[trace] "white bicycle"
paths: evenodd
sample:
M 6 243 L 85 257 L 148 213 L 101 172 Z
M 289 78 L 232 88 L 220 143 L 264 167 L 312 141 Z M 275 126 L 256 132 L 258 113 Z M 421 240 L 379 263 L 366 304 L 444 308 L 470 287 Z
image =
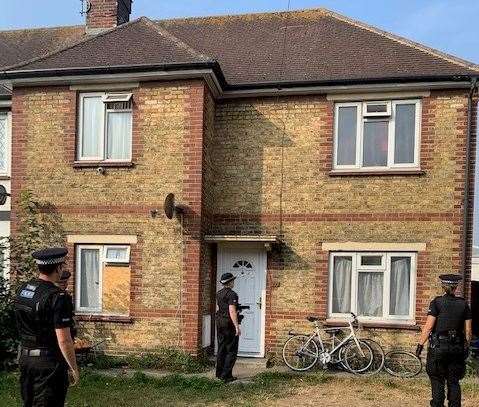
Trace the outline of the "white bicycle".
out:
M 352 319 L 348 321 L 348 327 L 335 327 L 323 328 L 320 326 L 318 317 L 309 316 L 307 320 L 315 325 L 312 334 L 300 334 L 289 331 L 291 337 L 286 341 L 283 347 L 283 359 L 286 365 L 291 369 L 295 371 L 307 371 L 320 362 L 324 368 L 330 365 L 338 365 L 353 373 L 361 373 L 365 371 L 372 365 L 374 357 L 374 353 L 371 347 L 367 342 L 357 338 L 353 325 L 358 322 L 355 314 L 351 313 Z M 330 340 L 323 341 L 321 336 L 321 331 L 330 335 Z M 349 334 L 344 335 L 349 329 Z

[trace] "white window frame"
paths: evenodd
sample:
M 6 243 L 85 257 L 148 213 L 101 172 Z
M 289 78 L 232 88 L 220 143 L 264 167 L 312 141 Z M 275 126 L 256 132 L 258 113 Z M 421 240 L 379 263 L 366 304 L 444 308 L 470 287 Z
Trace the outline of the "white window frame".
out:
M 3 117 L 6 121 L 6 129 L 5 152 L 5 167 L 3 168 L 0 167 L 0 176 L 10 176 L 11 166 L 11 141 L 12 127 L 11 112 L 9 111 L 4 112 L 0 111 L 0 117 Z
M 126 245 L 105 245 L 104 248 L 104 263 L 112 264 L 113 263 L 126 264 L 130 262 L 130 246 Z M 108 249 L 126 249 L 127 253 L 127 257 L 126 261 L 121 259 L 112 258 L 112 259 L 108 258 L 107 255 Z
M 391 115 L 391 101 L 365 101 L 367 102 L 363 102 L 363 117 L 390 117 Z M 386 112 L 367 112 L 367 107 L 371 105 L 375 106 L 386 105 Z
M 384 103 L 387 101 L 379 102 L 372 102 L 368 101 L 360 102 L 343 102 L 335 104 L 334 116 L 334 135 L 333 158 L 333 170 L 359 171 L 378 171 L 408 169 L 420 169 L 420 141 L 421 129 L 422 103 L 421 99 L 389 100 L 391 104 L 391 115 L 385 115 L 382 113 L 377 115 L 371 114 L 364 116 L 364 111 L 367 104 L 376 103 Z M 396 107 L 402 104 L 415 104 L 415 132 L 414 163 L 394 163 L 395 143 L 395 127 Z M 364 123 L 370 121 L 388 121 L 388 154 L 386 166 L 363 166 Z M 356 159 L 354 165 L 337 165 L 338 146 L 338 133 L 339 111 L 341 107 L 356 107 L 357 111 L 356 150 Z
M 334 261 L 334 257 L 352 257 L 351 297 L 351 312 L 358 313 L 358 301 L 357 294 L 359 273 L 363 272 L 378 273 L 383 273 L 383 315 L 378 317 L 372 316 L 357 316 L 361 322 L 375 322 L 396 323 L 409 325 L 415 321 L 416 289 L 417 261 L 417 252 L 384 252 L 380 253 L 364 252 L 330 252 L 329 265 L 329 284 L 328 307 L 328 317 L 332 319 L 337 319 L 341 320 L 350 318 L 350 313 L 332 313 L 332 306 Z M 389 314 L 390 298 L 390 284 L 391 262 L 391 257 L 411 257 L 410 287 L 409 300 L 410 307 L 409 314 L 401 316 Z M 377 255 L 381 253 L 384 257 L 384 268 L 379 268 L 379 266 L 360 266 L 360 259 L 361 255 Z
M 130 144 L 131 146 L 129 153 L 129 157 L 125 159 L 106 159 L 107 135 L 108 134 L 107 127 L 108 123 L 107 118 L 109 112 L 114 112 L 118 113 L 125 112 L 131 112 L 133 122 L 133 109 L 119 109 L 115 110 L 106 108 L 108 103 L 127 102 L 131 100 L 132 94 L 130 93 L 118 93 L 96 92 L 91 92 L 87 93 L 80 93 L 79 98 L 78 135 L 77 150 L 77 161 L 121 162 L 131 162 L 132 158 L 132 142 Z M 84 99 L 91 97 L 100 97 L 104 105 L 101 120 L 103 124 L 100 136 L 100 146 L 101 156 L 84 156 L 82 151 L 83 139 L 83 111 Z M 132 141 L 133 133 L 133 128 L 130 136 Z M 112 97 L 112 100 L 107 98 Z
M 113 314 L 108 314 L 103 312 L 103 270 L 106 264 L 117 263 L 126 264 L 130 264 L 130 253 L 131 247 L 127 245 L 106 245 L 84 244 L 76 245 L 75 252 L 76 257 L 75 262 L 76 267 L 75 270 L 75 310 L 80 314 L 92 314 L 106 316 L 116 316 Z M 81 250 L 85 249 L 94 250 L 99 250 L 99 308 L 89 307 L 81 307 L 80 303 L 81 295 L 80 297 L 81 279 Z M 114 261 L 106 259 L 106 254 L 107 248 L 128 248 L 128 261 Z

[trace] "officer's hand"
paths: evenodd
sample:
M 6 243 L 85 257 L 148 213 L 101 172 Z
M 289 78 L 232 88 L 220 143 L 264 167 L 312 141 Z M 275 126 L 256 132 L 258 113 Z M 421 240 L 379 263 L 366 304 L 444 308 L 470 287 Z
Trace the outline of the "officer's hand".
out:
M 70 368 L 69 373 L 70 386 L 74 386 L 78 384 L 80 380 L 80 373 L 78 369 L 76 370 L 71 370 Z
M 416 352 L 415 353 L 418 358 L 419 358 L 423 350 L 424 346 L 420 344 L 418 344 L 416 348 Z
M 239 326 L 237 326 L 236 329 L 236 336 L 240 336 L 241 335 L 241 331 Z

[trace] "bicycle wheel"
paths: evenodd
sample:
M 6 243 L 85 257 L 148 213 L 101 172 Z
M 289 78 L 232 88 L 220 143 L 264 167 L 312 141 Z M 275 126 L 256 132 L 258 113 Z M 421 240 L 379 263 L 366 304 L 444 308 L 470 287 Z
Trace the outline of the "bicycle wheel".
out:
M 369 345 L 362 340 L 358 340 L 359 344 L 359 348 L 355 341 L 351 340 L 345 345 L 341 355 L 342 355 L 341 361 L 348 371 L 355 373 L 360 373 L 366 370 L 370 367 L 373 362 L 373 351 Z
M 397 350 L 395 351 L 391 351 L 386 354 L 385 359 L 384 369 L 390 374 L 397 377 L 405 378 L 409 378 L 417 376 L 421 372 L 422 368 L 422 361 L 414 354 L 410 352 Z
M 373 361 L 370 367 L 359 373 L 366 375 L 373 375 L 379 373 L 383 369 L 385 361 L 385 354 L 383 349 L 381 345 L 377 341 L 370 339 L 360 339 L 368 344 L 371 348 L 373 352 Z
M 309 340 L 310 337 L 303 335 L 296 335 L 286 341 L 283 347 L 283 359 L 286 365 L 291 369 L 295 371 L 305 371 L 311 369 L 317 362 L 319 355 L 319 351 L 318 346 L 314 340 Z

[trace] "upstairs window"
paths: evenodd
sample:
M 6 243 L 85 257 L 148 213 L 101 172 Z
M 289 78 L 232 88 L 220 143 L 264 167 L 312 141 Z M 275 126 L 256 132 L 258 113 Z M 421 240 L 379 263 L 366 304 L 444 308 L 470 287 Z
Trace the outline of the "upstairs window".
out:
M 419 168 L 419 145 L 421 105 L 419 100 L 398 100 L 396 101 L 375 101 L 344 103 L 336 103 L 335 111 L 334 169 L 341 170 L 375 170 L 409 168 Z
M 80 95 L 79 124 L 78 155 L 77 159 L 87 161 L 131 161 L 132 137 L 132 93 L 86 93 Z

